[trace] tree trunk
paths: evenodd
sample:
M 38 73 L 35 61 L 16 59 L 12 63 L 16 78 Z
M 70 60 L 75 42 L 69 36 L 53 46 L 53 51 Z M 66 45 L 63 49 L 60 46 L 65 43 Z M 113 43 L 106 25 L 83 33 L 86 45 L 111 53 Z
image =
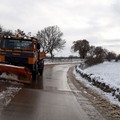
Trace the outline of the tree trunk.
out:
M 54 59 L 54 56 L 52 52 L 50 52 L 52 63 Z

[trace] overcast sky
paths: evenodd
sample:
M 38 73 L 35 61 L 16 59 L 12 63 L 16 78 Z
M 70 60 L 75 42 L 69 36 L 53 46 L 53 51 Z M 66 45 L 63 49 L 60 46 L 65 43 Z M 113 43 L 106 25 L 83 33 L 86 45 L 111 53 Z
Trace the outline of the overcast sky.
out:
M 82 39 L 87 39 L 90 43 L 90 45 L 101 46 L 104 48 L 108 49 L 109 51 L 113 51 L 117 53 L 120 53 L 120 0 L 18 0 L 0 0 L 0 25 L 4 27 L 3 28 L 12 30 L 14 31 L 19 28 L 27 33 L 31 31 L 34 36 L 37 32 L 37 31 L 49 26 L 58 25 L 63 33 L 64 34 L 63 38 L 67 41 L 66 46 L 64 50 L 60 53 L 56 53 L 56 55 L 66 56 L 74 53 L 69 52 L 73 42 L 74 41 Z

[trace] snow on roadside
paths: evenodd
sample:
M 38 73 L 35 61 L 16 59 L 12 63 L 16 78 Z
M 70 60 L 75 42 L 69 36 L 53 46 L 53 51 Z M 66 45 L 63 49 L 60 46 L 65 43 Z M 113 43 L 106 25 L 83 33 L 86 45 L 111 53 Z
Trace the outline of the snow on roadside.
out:
M 96 65 L 88 68 L 83 71 L 87 73 L 94 74 L 96 76 L 101 77 L 99 78 L 104 78 L 99 80 L 103 81 L 101 80 L 105 81 L 104 82 L 112 87 L 120 88 L 120 72 L 119 74 L 120 68 L 120 62 L 105 62 L 102 64 Z
M 5 90 L 1 92 L 0 93 L 0 103 L 2 107 L 3 105 L 3 107 L 8 105 L 12 99 L 21 88 L 17 87 L 6 87 L 6 90 Z
M 44 63 L 45 65 L 54 64 L 65 64 L 74 63 L 78 63 L 79 64 L 80 63 L 80 59 L 59 59 L 55 60 L 57 59 L 53 60 L 49 59 L 45 59 Z
M 77 80 L 78 80 L 85 84 L 86 86 L 91 88 L 95 90 L 102 95 L 104 95 L 108 100 L 114 104 L 118 104 L 116 105 L 120 106 L 120 101 L 114 97 L 112 92 L 104 92 L 100 89 L 92 85 L 94 84 L 92 82 L 88 82 L 89 80 L 84 79 L 86 78 L 81 77 L 80 72 L 81 72 L 86 75 L 86 74 L 92 79 L 98 79 L 96 80 L 100 82 L 101 83 L 105 83 L 108 87 L 109 85 L 111 89 L 112 88 L 119 91 L 114 91 L 118 93 L 116 94 L 119 95 L 120 93 L 119 89 L 120 87 L 120 73 L 119 75 L 120 67 L 120 62 L 104 62 L 104 63 L 90 67 L 84 70 L 82 70 L 79 68 L 79 64 L 76 68 L 73 73 L 75 74 Z M 77 70 L 78 72 L 75 71 Z
M 20 83 L 13 81 L 15 82 L 8 80 L 11 79 L 17 79 L 17 76 L 13 74 L 9 74 L 7 75 L 6 73 L 2 73 L 0 76 L 0 111 L 6 106 L 7 106 L 14 97 L 19 91 L 20 90 L 21 90 L 23 86 L 24 85 Z
M 0 76 L 0 78 L 9 79 L 17 80 L 18 78 L 18 76 L 14 74 L 12 74 L 12 73 L 7 75 L 6 73 L 2 73 Z

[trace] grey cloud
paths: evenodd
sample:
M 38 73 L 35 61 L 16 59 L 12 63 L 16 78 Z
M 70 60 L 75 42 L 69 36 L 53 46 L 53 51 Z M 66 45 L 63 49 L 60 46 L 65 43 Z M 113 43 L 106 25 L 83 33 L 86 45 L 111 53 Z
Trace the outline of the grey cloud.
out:
M 117 1 L 113 4 L 112 5 L 112 10 L 114 13 L 115 14 L 119 15 L 120 17 L 120 1 L 118 0 L 114 0 Z
M 90 43 L 92 45 L 112 45 L 113 43 L 118 44 L 119 42 L 119 37 L 114 36 L 114 39 L 109 40 L 109 36 L 104 36 L 106 32 L 109 33 L 109 31 L 116 27 L 120 28 L 119 20 L 120 22 L 120 4 L 119 0 L 93 0 L 92 2 L 89 0 L 59 0 L 28 0 L 18 0 L 20 1 L 12 0 L 0 0 L 1 4 L 0 5 L 0 16 L 1 14 L 0 24 L 4 27 L 10 29 L 14 29 L 21 28 L 26 31 L 28 32 L 30 31 L 34 33 L 44 28 L 45 27 L 52 25 L 58 25 L 64 34 L 64 38 L 68 41 L 67 42 L 66 46 L 70 46 L 74 40 L 83 39 L 87 39 Z M 112 36 L 112 33 L 108 34 Z M 116 49 L 115 45 L 114 48 Z
M 104 40 L 104 43 L 111 44 L 109 43 L 114 44 L 120 43 L 120 39 L 110 39 L 108 40 Z
M 113 45 L 103 45 L 103 48 L 105 48 L 109 50 L 110 51 L 112 51 L 116 53 L 116 54 L 120 54 L 119 50 L 120 52 L 120 45 L 116 44 Z

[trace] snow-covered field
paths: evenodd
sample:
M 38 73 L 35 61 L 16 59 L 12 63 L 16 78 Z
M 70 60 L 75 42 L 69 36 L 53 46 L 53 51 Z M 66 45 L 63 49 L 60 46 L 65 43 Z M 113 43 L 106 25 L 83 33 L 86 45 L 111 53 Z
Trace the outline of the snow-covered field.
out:
M 112 87 L 120 88 L 120 72 L 119 74 L 120 70 L 120 62 L 105 62 L 102 64 L 96 65 L 92 67 L 90 67 L 84 70 L 86 73 L 91 73 L 97 76 L 101 76 L 99 77 L 104 79 L 100 79 L 101 81 L 105 81 L 104 82 Z
M 97 90 L 100 94 L 104 95 L 107 99 L 113 103 L 119 105 L 120 107 L 120 103 L 119 99 L 115 98 L 117 97 L 115 96 L 120 97 L 120 72 L 119 74 L 120 68 L 120 62 L 104 62 L 104 63 L 97 65 L 95 65 L 84 70 L 81 70 L 77 65 L 77 68 L 75 68 L 79 71 L 83 71 L 81 72 L 84 73 L 90 76 L 91 79 L 97 79 L 95 80 L 101 82 L 99 83 L 104 83 L 111 88 L 113 88 L 115 90 L 116 94 L 116 96 L 113 95 L 113 92 L 107 92 L 107 93 L 102 91 L 98 88 L 94 87 L 92 83 L 87 81 L 87 80 L 84 79 L 86 78 L 81 77 L 79 73 L 79 72 L 74 71 L 74 73 L 77 79 L 83 82 L 85 83 L 83 84 L 85 84 L 93 89 Z

